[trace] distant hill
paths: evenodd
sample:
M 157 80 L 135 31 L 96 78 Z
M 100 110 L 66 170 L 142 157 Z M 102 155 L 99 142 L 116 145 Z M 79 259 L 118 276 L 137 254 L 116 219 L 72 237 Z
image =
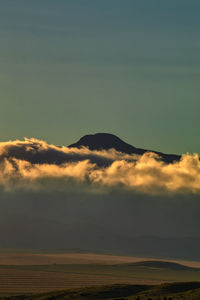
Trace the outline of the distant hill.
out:
M 179 160 L 181 156 L 172 154 L 166 154 L 152 150 L 148 150 L 139 148 L 137 148 L 125 142 L 118 137 L 112 134 L 104 133 L 97 133 L 95 134 L 85 135 L 77 142 L 68 146 L 69 147 L 75 147 L 79 148 L 83 147 L 87 147 L 91 150 L 105 150 L 112 149 L 112 148 L 120 152 L 122 152 L 128 154 L 137 154 L 141 155 L 147 152 L 153 152 L 159 155 L 162 159 L 164 161 L 168 163 Z
M 126 264 L 127 266 L 132 267 L 140 267 L 156 269 L 177 270 L 177 271 L 192 270 L 199 270 L 198 268 L 194 268 L 190 267 L 177 263 L 167 261 L 149 260 L 147 261 L 141 261 L 139 262 Z

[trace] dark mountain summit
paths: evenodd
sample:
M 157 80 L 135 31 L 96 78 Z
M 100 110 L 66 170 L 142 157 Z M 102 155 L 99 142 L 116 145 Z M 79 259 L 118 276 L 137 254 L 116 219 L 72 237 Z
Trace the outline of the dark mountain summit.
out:
M 104 133 L 98 133 L 93 135 L 92 134 L 83 136 L 78 142 L 69 146 L 70 147 L 80 147 L 85 146 L 89 148 L 91 150 L 100 150 L 104 149 L 107 150 L 113 148 L 121 152 L 128 153 L 130 154 L 138 150 L 134 147 L 126 143 L 116 136 L 112 134 Z M 142 151 L 141 154 L 143 153 Z
M 106 150 L 114 148 L 115 150 L 128 154 L 137 154 L 141 155 L 145 153 L 146 152 L 153 152 L 157 154 L 161 157 L 164 162 L 170 163 L 174 161 L 178 161 L 181 157 L 179 155 L 167 154 L 163 154 L 163 153 L 151 150 L 147 150 L 139 148 L 137 148 L 125 142 L 118 137 L 112 134 L 104 133 L 95 133 L 97 134 L 92 134 L 83 136 L 78 142 L 70 145 L 69 147 L 75 147 L 80 148 L 84 146 L 89 148 L 91 150 Z

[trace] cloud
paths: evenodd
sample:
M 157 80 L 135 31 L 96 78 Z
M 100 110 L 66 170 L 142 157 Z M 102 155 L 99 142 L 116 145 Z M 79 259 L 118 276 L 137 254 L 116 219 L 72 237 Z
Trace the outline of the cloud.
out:
M 118 152 L 113 149 L 109 150 L 96 151 L 92 151 L 87 148 L 69 148 L 64 146 L 60 147 L 35 139 L 26 139 L 23 141 L 18 140 L 0 143 L 0 184 L 5 190 L 10 191 L 20 188 L 27 189 L 43 189 L 55 187 L 64 189 L 69 187 L 68 183 L 73 182 L 87 186 L 89 190 L 98 192 L 107 189 L 119 188 L 142 193 L 153 194 L 170 194 L 185 193 L 200 194 L 200 161 L 197 154 L 184 154 L 179 161 L 169 164 L 164 163 L 156 154 L 149 152 L 140 156 L 136 155 L 129 155 Z

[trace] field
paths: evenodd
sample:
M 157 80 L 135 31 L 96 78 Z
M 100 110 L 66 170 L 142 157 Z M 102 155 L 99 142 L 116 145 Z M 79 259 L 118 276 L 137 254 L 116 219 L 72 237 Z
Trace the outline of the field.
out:
M 157 285 L 165 282 L 192 281 L 196 281 L 200 280 L 200 263 L 196 262 L 171 260 L 171 261 L 158 260 L 146 258 L 130 257 L 110 255 L 86 253 L 50 252 L 40 251 L 28 251 L 0 250 L 0 295 L 10 295 L 25 294 L 63 290 L 74 288 L 82 288 L 88 286 L 98 286 L 114 284 L 144 284 Z

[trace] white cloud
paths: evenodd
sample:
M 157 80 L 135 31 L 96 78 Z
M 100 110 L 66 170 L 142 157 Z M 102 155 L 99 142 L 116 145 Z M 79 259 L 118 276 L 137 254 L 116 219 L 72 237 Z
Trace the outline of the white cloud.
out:
M 141 156 L 123 154 L 114 150 L 92 151 L 86 148 L 76 148 L 60 147 L 35 139 L 26 139 L 23 141 L 11 141 L 0 143 L 0 185 L 7 190 L 22 188 L 28 189 L 33 188 L 50 188 L 52 184 L 65 187 L 66 182 L 73 181 L 81 183 L 86 183 L 97 190 L 103 187 L 116 188 L 123 188 L 139 192 L 152 194 L 187 193 L 200 194 L 200 161 L 197 154 L 192 155 L 188 154 L 182 155 L 181 160 L 170 164 L 163 163 L 155 153 L 146 153 Z

